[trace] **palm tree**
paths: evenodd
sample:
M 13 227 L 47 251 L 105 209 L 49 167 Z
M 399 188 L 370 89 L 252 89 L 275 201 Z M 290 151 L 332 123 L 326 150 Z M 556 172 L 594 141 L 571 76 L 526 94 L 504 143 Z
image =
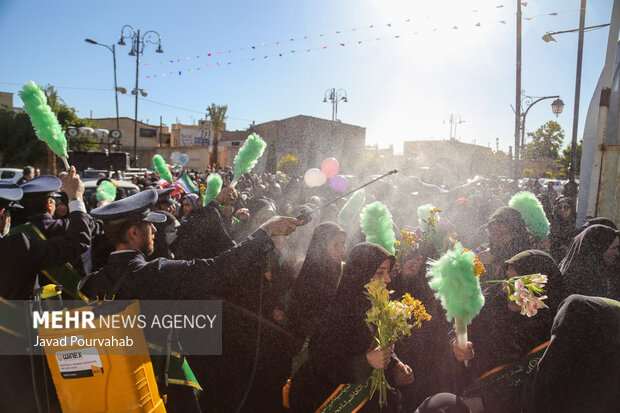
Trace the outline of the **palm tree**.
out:
M 213 145 L 213 149 L 210 158 L 210 166 L 216 165 L 217 166 L 219 165 L 218 158 L 218 149 L 220 133 L 225 123 L 226 117 L 227 105 L 222 105 L 222 106 L 212 103 L 210 107 L 207 108 L 207 115 L 212 124 L 214 132 Z

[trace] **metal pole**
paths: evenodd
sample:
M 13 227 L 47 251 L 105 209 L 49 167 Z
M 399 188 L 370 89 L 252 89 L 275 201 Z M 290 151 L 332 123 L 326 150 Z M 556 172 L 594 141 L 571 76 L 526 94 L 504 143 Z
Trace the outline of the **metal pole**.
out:
M 334 116 L 333 121 L 336 122 L 337 120 L 338 101 L 338 97 L 337 94 L 335 94 L 334 105 Z
M 575 184 L 576 160 L 577 135 L 578 131 L 578 119 L 580 99 L 581 76 L 582 68 L 583 45 L 584 41 L 585 14 L 586 10 L 586 0 L 581 0 L 579 34 L 578 40 L 577 63 L 576 73 L 575 96 L 573 122 L 571 149 L 571 160 L 569 168 L 569 180 L 572 188 Z M 570 197 L 575 201 L 576 191 L 571 191 Z
M 332 88 L 330 92 L 330 99 L 332 102 L 332 121 L 335 121 L 335 88 Z
M 136 59 L 136 69 L 135 104 L 135 111 L 134 134 L 134 149 L 133 153 L 134 167 L 137 167 L 137 145 L 138 113 L 138 99 L 139 75 L 139 66 L 140 44 L 140 31 L 138 28 L 137 32 L 136 39 L 134 43 L 135 47 Z
M 115 44 L 113 44 L 112 47 L 113 58 L 114 70 L 114 82 L 115 92 L 116 114 L 116 128 L 120 131 L 119 114 L 118 95 L 117 78 L 116 61 L 115 48 Z
M 532 107 L 537 103 L 543 100 L 548 99 L 559 98 L 559 94 L 554 96 L 546 96 L 538 99 L 529 105 L 525 111 L 522 115 L 521 130 L 521 149 L 524 153 L 525 149 L 525 142 L 524 138 L 525 130 L 525 123 L 527 114 Z M 528 99 L 530 98 L 526 96 Z
M 520 176 L 519 169 L 519 139 L 521 124 L 520 126 L 521 108 L 521 40 L 522 34 L 521 25 L 522 21 L 521 0 L 517 0 L 517 16 L 516 51 L 516 92 L 515 115 L 515 130 L 514 135 L 515 139 L 514 158 L 514 174 L 515 180 L 518 180 Z

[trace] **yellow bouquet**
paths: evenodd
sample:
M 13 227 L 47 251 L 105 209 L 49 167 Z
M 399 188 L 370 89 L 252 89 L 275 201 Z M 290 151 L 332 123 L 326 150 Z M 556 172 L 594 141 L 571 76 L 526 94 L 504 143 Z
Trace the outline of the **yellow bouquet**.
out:
M 421 322 L 430 320 L 431 316 L 427 313 L 423 304 L 406 293 L 400 301 L 390 300 L 390 294 L 394 292 L 387 289 L 386 284 L 380 280 L 373 280 L 365 285 L 366 290 L 365 294 L 371 302 L 372 306 L 366 313 L 366 321 L 375 325 L 377 329 L 376 339 L 379 347 L 383 349 L 387 348 L 404 337 L 410 336 L 412 327 L 421 327 Z M 370 379 L 370 398 L 372 398 L 375 392 L 379 391 L 379 403 L 382 407 L 387 404 L 387 389 L 393 390 L 386 379 L 384 369 L 373 369 Z

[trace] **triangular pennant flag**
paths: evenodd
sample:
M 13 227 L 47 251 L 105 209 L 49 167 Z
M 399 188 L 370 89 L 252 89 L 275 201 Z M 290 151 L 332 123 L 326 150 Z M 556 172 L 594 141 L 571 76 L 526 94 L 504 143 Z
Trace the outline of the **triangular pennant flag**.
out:
M 506 21 L 504 20 L 500 20 L 499 23 L 501 23 L 505 25 L 506 23 Z
M 527 7 L 528 3 L 527 2 L 523 2 L 521 3 L 523 7 Z

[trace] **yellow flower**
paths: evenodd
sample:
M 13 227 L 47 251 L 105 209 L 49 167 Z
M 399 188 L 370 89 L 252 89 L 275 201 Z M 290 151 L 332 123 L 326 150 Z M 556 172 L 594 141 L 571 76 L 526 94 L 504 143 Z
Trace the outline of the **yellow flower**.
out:
M 478 277 L 485 274 L 486 272 L 486 270 L 483 264 L 479 261 L 478 256 L 475 256 L 474 269 L 474 274 L 477 278 Z
M 378 308 L 373 306 L 370 310 L 368 310 L 366 314 L 368 318 L 375 318 L 379 316 L 381 312 Z
M 442 210 L 436 207 L 434 208 L 429 212 L 432 214 L 436 214 L 441 212 Z

